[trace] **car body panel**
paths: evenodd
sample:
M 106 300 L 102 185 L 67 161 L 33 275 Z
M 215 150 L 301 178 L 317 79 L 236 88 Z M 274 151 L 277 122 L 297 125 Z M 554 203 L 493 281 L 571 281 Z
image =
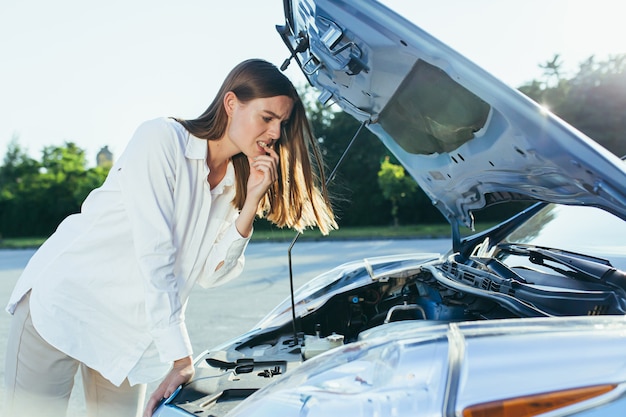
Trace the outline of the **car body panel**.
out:
M 458 416 L 467 407 L 504 398 L 517 397 L 572 388 L 614 383 L 617 387 L 606 395 L 575 406 L 578 411 L 623 397 L 626 386 L 626 360 L 624 356 L 626 323 L 624 318 L 587 317 L 575 318 L 511 320 L 416 327 L 401 322 L 385 328 L 384 332 L 394 332 L 393 337 L 372 337 L 360 342 L 340 348 L 308 361 L 286 378 L 250 398 L 229 416 L 302 415 L 319 416 L 343 413 L 351 415 Z M 581 360 L 580 349 L 586 349 L 588 360 Z M 362 410 L 355 410 L 359 403 Z
M 450 417 L 494 406 L 493 416 L 518 415 L 507 408 L 512 404 L 526 404 L 534 410 L 532 415 L 590 417 L 626 414 L 626 244 L 626 170 L 623 162 L 601 146 L 381 4 L 370 0 L 285 0 L 286 24 L 276 29 L 313 86 L 320 91 L 320 102 L 333 102 L 376 134 L 408 171 L 453 226 L 453 238 L 448 253 L 426 253 L 361 259 L 343 264 L 314 278 L 273 310 L 247 333 L 197 356 L 195 378 L 158 408 L 156 415 L 163 417 L 202 416 L 282 417 L 344 415 L 357 416 Z M 473 226 L 473 212 L 498 202 L 528 200 L 538 202 L 488 230 L 460 239 L 458 224 Z M 581 397 L 581 389 L 594 392 Z
M 626 169 L 620 159 L 525 96 L 496 79 L 453 50 L 381 4 L 370 0 L 306 0 L 286 2 L 287 24 L 282 29 L 282 37 L 293 52 L 306 35 L 309 47 L 294 54 L 307 78 L 320 92 L 320 101 L 332 101 L 375 133 L 418 183 L 447 219 L 473 227 L 471 212 L 501 201 L 529 199 L 567 204 L 583 204 L 601 207 L 626 219 Z
M 444 294 L 462 283 L 467 295 L 474 291 L 486 299 L 500 294 L 482 284 L 473 287 L 444 272 L 443 265 L 457 259 L 457 254 L 450 252 L 443 255 L 425 254 L 379 257 L 349 262 L 320 275 L 298 290 L 294 298 L 299 329 L 304 333 L 294 337 L 291 329 L 289 300 L 278 306 L 247 333 L 200 355 L 196 361 L 196 376 L 177 397 L 160 408 L 160 416 L 268 416 L 325 415 L 343 412 L 359 415 L 395 413 L 399 416 L 434 416 L 455 415 L 468 406 L 500 399 L 610 383 L 617 386 L 607 394 L 573 406 L 566 415 L 593 415 L 594 410 L 604 407 L 626 408 L 623 389 L 626 378 L 626 361 L 622 353 L 626 343 L 626 322 L 623 315 L 586 317 L 556 317 L 504 319 L 469 321 L 468 309 L 475 308 L 453 295 L 448 302 L 430 291 L 438 287 Z M 325 334 L 336 332 L 346 336 L 347 344 L 307 360 L 306 352 L 314 333 L 314 323 L 321 323 Z M 368 316 L 355 332 L 345 325 L 344 313 L 352 304 L 360 316 Z M 512 233 L 544 210 L 544 206 L 528 209 L 509 221 L 517 224 Z M 391 313 L 397 307 L 416 307 L 418 319 L 395 321 Z M 373 288 L 380 288 L 382 302 L 371 307 L 387 314 L 384 321 L 366 308 Z M 504 227 L 500 225 L 476 237 L 479 242 L 487 241 Z M 418 294 L 417 302 L 401 289 L 409 286 Z M 594 296 L 594 291 L 580 291 L 575 297 Z M 510 297 L 511 302 L 523 304 L 524 300 Z M 565 288 L 553 287 L 559 297 Z M 543 296 L 550 299 L 550 292 L 546 286 Z M 293 342 L 296 337 L 305 340 L 297 344 Z

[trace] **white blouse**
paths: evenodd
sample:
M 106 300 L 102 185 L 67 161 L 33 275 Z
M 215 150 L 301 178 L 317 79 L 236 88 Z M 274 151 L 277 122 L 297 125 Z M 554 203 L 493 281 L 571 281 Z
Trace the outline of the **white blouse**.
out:
M 207 141 L 190 135 L 184 127 L 172 119 L 160 118 L 142 123 L 101 187 L 92 191 L 83 203 L 80 213 L 68 216 L 33 256 L 16 284 L 7 308 L 11 314 L 25 294 L 31 291 L 30 308 L 34 326 L 47 342 L 99 372 L 113 383 L 119 386 L 127 376 L 131 384 L 149 382 L 162 377 L 168 371 L 171 361 L 191 355 L 192 350 L 184 320 L 184 308 L 195 282 L 206 288 L 221 284 L 241 274 L 244 263 L 243 254 L 249 240 L 238 233 L 234 223 L 239 213 L 231 203 L 235 192 L 234 170 L 231 163 L 223 180 L 212 191 L 207 180 L 209 169 L 206 163 Z

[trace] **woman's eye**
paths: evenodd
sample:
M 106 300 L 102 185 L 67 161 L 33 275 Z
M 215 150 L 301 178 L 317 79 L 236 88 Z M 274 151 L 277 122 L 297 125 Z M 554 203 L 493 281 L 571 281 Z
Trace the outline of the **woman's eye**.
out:
M 272 121 L 272 118 L 270 117 L 263 117 L 264 122 L 268 123 Z

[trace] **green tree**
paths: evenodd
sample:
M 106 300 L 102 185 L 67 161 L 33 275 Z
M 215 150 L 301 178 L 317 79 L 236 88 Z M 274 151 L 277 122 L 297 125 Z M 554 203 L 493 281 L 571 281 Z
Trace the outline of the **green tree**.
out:
M 376 182 L 376 174 L 382 157 L 387 150 L 378 139 L 366 129 L 361 129 L 361 132 L 345 155 L 346 149 L 359 128 L 359 124 L 355 119 L 332 106 L 326 107 L 317 100 L 317 92 L 309 85 L 299 87 L 299 92 L 304 102 L 314 133 L 318 140 L 326 165 L 326 171 L 329 175 L 337 167 L 335 174 L 330 180 L 328 187 L 340 227 L 362 225 L 376 225 L 388 223 L 388 203 L 383 199 Z
M 539 103 L 544 105 L 557 115 L 617 155 L 622 156 L 626 155 L 626 142 L 623 138 L 626 127 L 626 118 L 623 113 L 626 106 L 626 54 L 609 57 L 606 61 L 598 61 L 592 56 L 580 64 L 578 71 L 574 76 L 568 79 L 562 77 L 560 70 L 561 63 L 557 61 L 559 55 L 542 67 L 546 72 L 547 81 L 543 82 L 534 81 L 521 87 L 520 91 Z M 559 82 L 553 83 L 548 83 L 548 79 L 554 78 L 555 73 Z
M 0 197 L 0 234 L 5 237 L 46 236 L 52 233 L 60 221 L 70 214 L 78 212 L 83 201 L 89 192 L 102 184 L 108 172 L 107 168 L 98 167 L 87 169 L 85 151 L 70 141 L 61 146 L 48 146 L 42 150 L 42 161 L 38 162 L 27 156 L 15 138 L 9 146 L 0 171 L 0 179 L 3 185 Z
M 382 191 L 383 197 L 391 203 L 391 215 L 394 226 L 398 226 L 399 222 L 398 213 L 401 200 L 405 199 L 409 195 L 415 192 L 417 188 L 417 183 L 409 176 L 405 174 L 404 168 L 400 165 L 393 164 L 390 160 L 389 156 L 386 156 L 381 163 L 378 173 L 378 182 L 379 186 Z
M 388 152 L 383 144 L 367 129 L 362 129 L 345 155 L 344 153 L 355 134 L 359 129 L 359 124 L 350 116 L 342 112 L 335 114 L 330 125 L 314 127 L 320 139 L 326 162 L 331 169 L 343 158 L 329 187 L 339 219 L 340 226 L 373 225 L 389 224 L 389 208 L 377 184 L 377 172 L 379 168 L 381 158 Z
M 38 173 L 39 165 L 37 161 L 29 157 L 26 149 L 22 148 L 19 142 L 19 137 L 15 135 L 8 144 L 7 150 L 3 159 L 3 164 L 0 168 L 0 183 L 2 184 L 2 188 L 0 191 L 4 191 L 13 187 L 15 183 L 17 183 L 26 175 L 32 175 Z
M 544 80 L 545 85 L 558 85 L 562 78 L 561 75 L 562 61 L 559 60 L 561 55 L 555 54 L 551 60 L 538 66 L 543 69 L 544 73 L 545 81 Z
M 48 201 L 46 217 L 50 225 L 57 223 L 70 214 L 78 212 L 80 205 L 85 197 L 81 183 L 86 179 L 87 173 L 85 152 L 73 142 L 67 142 L 62 146 L 46 146 L 42 152 L 42 170 L 40 181 Z
M 0 238 L 19 235 L 18 231 L 28 227 L 28 223 L 24 216 L 24 210 L 30 207 L 33 196 L 30 190 L 38 177 L 40 165 L 37 161 L 29 157 L 26 150 L 19 143 L 19 138 L 15 135 L 9 143 L 3 160 L 3 164 L 0 168 Z
M 378 182 L 378 172 L 383 158 L 390 156 L 389 152 L 379 139 L 367 129 L 363 128 L 343 159 L 329 187 L 339 221 L 340 227 L 348 226 L 386 225 L 393 222 L 391 204 L 384 196 Z M 305 104 L 314 132 L 317 136 L 330 172 L 341 158 L 360 126 L 354 118 L 332 107 L 323 107 L 316 99 L 311 87 L 305 87 L 301 94 L 305 99 Z M 433 206 L 431 201 L 420 188 L 398 201 L 398 221 L 404 224 L 427 223 L 438 223 L 444 221 L 440 212 Z

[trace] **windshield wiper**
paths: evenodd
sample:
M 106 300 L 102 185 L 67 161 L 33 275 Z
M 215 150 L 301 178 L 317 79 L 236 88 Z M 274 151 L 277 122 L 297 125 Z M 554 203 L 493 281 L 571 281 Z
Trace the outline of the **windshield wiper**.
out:
M 501 251 L 516 255 L 527 256 L 530 261 L 535 264 L 547 267 L 563 275 L 582 280 L 597 280 L 611 284 L 626 290 L 626 273 L 613 267 L 608 260 L 587 255 L 551 248 L 519 244 L 501 244 L 497 246 Z M 564 270 L 563 266 L 569 268 Z

